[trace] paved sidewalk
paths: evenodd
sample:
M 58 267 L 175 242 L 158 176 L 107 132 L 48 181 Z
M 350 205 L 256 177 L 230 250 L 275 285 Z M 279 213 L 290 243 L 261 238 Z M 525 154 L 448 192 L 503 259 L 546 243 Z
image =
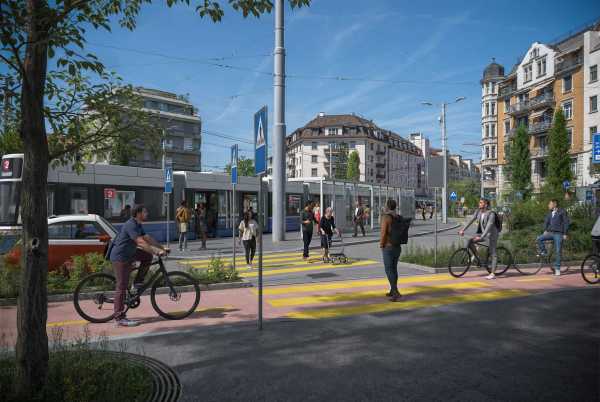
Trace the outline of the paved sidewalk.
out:
M 197 240 L 188 241 L 188 250 L 183 253 L 177 249 L 177 242 L 171 242 L 170 247 L 172 251 L 169 257 L 171 259 L 196 259 L 211 256 L 215 254 L 226 255 L 232 254 L 232 244 L 233 240 L 231 237 L 228 238 L 207 239 L 207 250 L 201 250 L 201 242 Z M 265 253 L 277 251 L 277 252 L 302 250 L 302 242 L 300 233 L 297 231 L 286 233 L 286 240 L 277 244 L 273 244 L 270 232 L 263 237 L 263 250 Z M 372 229 L 365 227 L 367 234 L 363 237 L 360 233 L 357 237 L 353 237 L 351 232 L 343 233 L 345 244 L 349 245 L 375 242 L 379 240 L 379 228 Z M 411 238 L 431 233 L 434 231 L 434 223 L 430 220 L 424 221 L 419 219 L 412 221 L 412 226 L 409 232 Z M 460 221 L 453 219 L 449 219 L 447 225 L 438 221 L 438 231 L 446 231 L 458 227 Z M 314 249 L 320 248 L 319 236 L 313 235 L 311 248 Z M 238 252 L 243 252 L 242 247 L 236 245 Z

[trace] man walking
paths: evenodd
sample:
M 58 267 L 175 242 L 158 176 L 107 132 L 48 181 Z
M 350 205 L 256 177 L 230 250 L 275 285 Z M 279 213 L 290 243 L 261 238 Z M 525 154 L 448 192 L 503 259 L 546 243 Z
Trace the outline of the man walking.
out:
M 353 237 L 357 237 L 358 231 L 358 226 L 360 226 L 363 236 L 363 237 L 366 236 L 364 226 L 364 209 L 361 207 L 360 202 L 356 202 L 356 207 L 354 213 L 353 219 L 354 227 L 354 232 Z
M 479 207 L 469 222 L 459 232 L 459 236 L 464 236 L 464 232 L 477 220 L 477 235 L 468 241 L 468 247 L 473 253 L 474 257 L 480 259 L 477 249 L 477 243 L 485 243 L 488 247 L 488 259 L 491 258 L 491 272 L 486 278 L 491 280 L 496 278 L 495 273 L 497 265 L 497 243 L 499 235 L 499 230 L 496 224 L 497 217 L 495 212 L 490 210 L 489 200 L 481 198 L 479 202 Z
M 303 259 L 307 260 L 309 256 L 309 248 L 313 233 L 313 222 L 315 222 L 315 218 L 313 212 L 313 205 L 312 201 L 307 201 L 304 209 L 301 214 L 302 232 L 303 246 L 304 244 L 303 255 Z
M 398 301 L 401 296 L 397 286 L 398 278 L 398 272 L 397 265 L 401 253 L 400 230 L 398 225 L 402 217 L 398 216 L 396 212 L 396 201 L 392 199 L 388 199 L 386 203 L 385 213 L 381 215 L 380 244 L 386 275 L 390 284 L 390 291 L 385 295 L 390 297 L 390 301 L 394 302 Z
M 553 199 L 549 202 L 548 207 L 549 211 L 545 218 L 544 227 L 544 233 L 536 238 L 539 252 L 538 256 L 542 257 L 547 255 L 547 251 L 545 245 L 545 241 L 553 240 L 555 251 L 555 275 L 560 276 L 561 255 L 562 241 L 567 239 L 567 233 L 570 223 L 569 218 L 565 210 L 559 207 L 558 200 Z
M 198 239 L 200 239 L 202 244 L 201 249 L 206 251 L 207 232 L 206 209 L 203 203 L 197 202 L 195 210 L 195 231 Z

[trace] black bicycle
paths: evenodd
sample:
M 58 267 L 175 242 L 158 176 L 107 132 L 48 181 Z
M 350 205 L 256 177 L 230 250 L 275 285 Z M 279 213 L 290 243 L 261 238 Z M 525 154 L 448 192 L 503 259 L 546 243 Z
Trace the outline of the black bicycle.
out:
M 189 274 L 179 271 L 167 271 L 160 256 L 151 265 L 149 269 L 153 266 L 158 266 L 150 279 L 145 282 L 141 288 L 133 292 L 129 288 L 124 303 L 125 310 L 137 308 L 141 303 L 141 297 L 150 287 L 150 300 L 155 311 L 161 316 L 167 319 L 176 320 L 186 318 L 196 310 L 200 300 L 200 288 L 198 282 Z M 114 275 L 103 272 L 89 275 L 80 281 L 74 292 L 74 307 L 81 317 L 93 323 L 103 323 L 114 319 L 114 297 L 116 286 L 116 279 Z
M 547 252 L 541 255 L 536 242 L 531 247 L 523 249 L 517 252 L 514 265 L 515 269 L 520 273 L 524 275 L 534 275 L 540 272 L 544 268 L 551 273 L 555 273 L 555 248 L 552 240 L 548 240 L 544 241 Z M 560 269 L 561 274 L 566 273 L 569 269 L 568 263 L 566 263 L 563 251 L 565 249 L 566 241 L 561 248 L 561 259 L 563 263 L 561 264 Z
M 594 254 L 589 254 L 584 260 L 581 265 L 581 274 L 583 278 L 587 283 L 591 284 L 595 284 L 600 283 L 600 255 Z
M 491 268 L 489 265 L 489 248 L 486 244 L 478 242 L 475 246 L 479 247 L 477 256 L 467 247 L 460 248 L 453 253 L 449 260 L 448 266 L 449 272 L 451 275 L 457 278 L 461 277 L 473 266 L 480 268 L 484 267 L 491 274 Z M 497 246 L 497 264 L 495 274 L 500 275 L 504 273 L 512 264 L 513 259 L 512 255 L 508 249 L 502 246 Z

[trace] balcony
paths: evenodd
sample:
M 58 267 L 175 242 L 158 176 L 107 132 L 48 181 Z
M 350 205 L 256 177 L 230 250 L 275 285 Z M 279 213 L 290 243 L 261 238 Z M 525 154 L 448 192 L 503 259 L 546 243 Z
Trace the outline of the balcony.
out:
M 545 94 L 537 96 L 529 100 L 529 107 L 532 109 L 544 107 L 554 106 L 554 98 L 553 93 L 545 93 Z
M 548 156 L 548 147 L 536 147 L 531 150 L 531 157 L 534 158 L 542 158 Z
M 529 108 L 529 102 L 527 101 L 523 101 L 513 104 L 508 107 L 507 114 L 518 115 L 525 114 L 528 112 Z
M 484 166 L 493 166 L 497 165 L 497 159 L 495 158 L 485 158 L 481 160 L 481 165 Z
M 377 179 L 385 179 L 385 177 L 386 177 L 384 173 L 377 173 L 376 176 Z
M 556 64 L 555 69 L 555 73 L 559 73 L 581 65 L 584 59 L 580 56 L 578 56 L 574 58 L 569 58 L 560 62 Z
M 528 130 L 529 134 L 534 135 L 538 134 L 543 133 L 549 130 L 552 124 L 552 122 L 548 120 L 543 120 L 543 121 L 532 123 L 529 125 Z
M 500 88 L 499 93 L 499 97 L 503 97 L 511 95 L 512 93 L 516 91 L 516 85 L 511 85 L 504 87 Z
M 483 187 L 486 188 L 495 188 L 496 186 L 496 180 L 494 179 L 484 179 L 483 182 Z
M 386 166 L 385 162 L 378 162 L 375 164 L 376 168 L 385 168 Z

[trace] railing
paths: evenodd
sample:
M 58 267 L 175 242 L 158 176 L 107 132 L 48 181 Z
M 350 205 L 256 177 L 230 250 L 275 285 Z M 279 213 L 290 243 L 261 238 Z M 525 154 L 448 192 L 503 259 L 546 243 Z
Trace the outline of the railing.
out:
M 544 132 L 549 130 L 553 122 L 544 120 L 536 123 L 531 123 L 529 126 L 528 130 L 529 134 L 535 134 Z
M 516 103 L 509 106 L 507 112 L 509 114 L 514 114 L 525 113 L 529 108 L 529 102 L 527 101 L 523 101 Z
M 512 85 L 509 86 L 500 88 L 499 93 L 499 97 L 502 97 L 507 96 L 516 91 L 516 86 Z
M 385 155 L 386 153 L 386 151 L 384 150 L 377 150 L 376 153 L 376 155 Z
M 583 58 L 580 56 L 574 58 L 570 58 L 559 63 L 557 63 L 555 68 L 556 72 L 560 72 L 579 65 L 582 64 Z
M 529 100 L 529 107 L 532 108 L 540 107 L 554 104 L 554 98 L 553 93 L 545 93 L 545 94 L 537 96 Z
M 378 162 L 375 164 L 376 168 L 383 168 L 387 165 L 383 162 Z
M 386 177 L 385 174 L 383 174 L 377 173 L 376 176 L 376 178 L 380 179 L 384 179 Z
M 539 148 L 539 147 L 531 150 L 531 156 L 534 157 L 544 157 L 548 155 L 548 148 L 546 147 Z
M 497 163 L 497 159 L 495 158 L 485 158 L 481 160 L 481 164 L 484 166 L 489 165 L 496 165 Z

